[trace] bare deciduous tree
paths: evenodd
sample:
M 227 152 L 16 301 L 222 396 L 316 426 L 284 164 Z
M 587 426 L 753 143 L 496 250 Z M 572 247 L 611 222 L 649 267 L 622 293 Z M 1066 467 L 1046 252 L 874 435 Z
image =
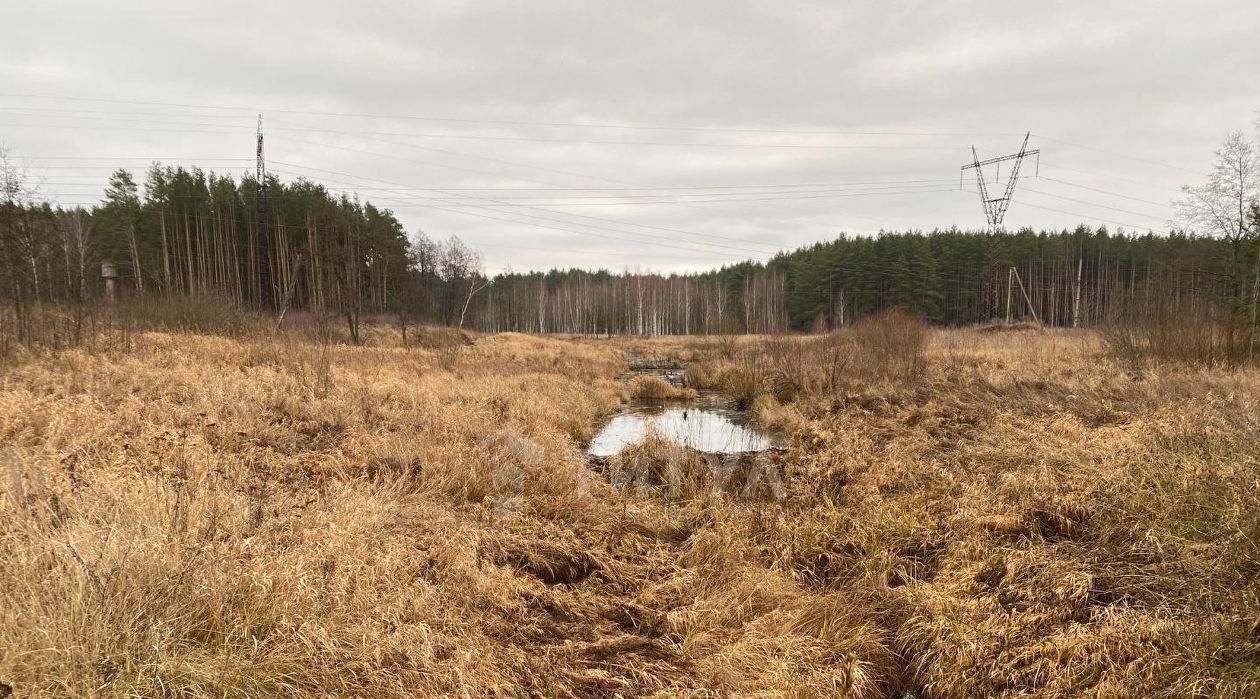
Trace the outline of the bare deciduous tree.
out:
M 1232 132 L 1216 153 L 1216 160 L 1205 184 L 1181 188 L 1187 197 L 1176 202 L 1182 224 L 1191 230 L 1223 238 L 1229 242 L 1232 254 L 1232 294 L 1228 302 L 1236 319 L 1248 318 L 1254 326 L 1257 316 L 1257 293 L 1260 289 L 1260 254 L 1252 270 L 1246 262 L 1247 244 L 1256 242 L 1258 223 L 1251 213 L 1260 203 L 1260 168 L 1255 147 L 1241 132 Z
M 1260 171 L 1257 166 L 1255 146 L 1238 131 L 1230 134 L 1216 154 L 1216 161 L 1206 183 L 1197 186 L 1187 185 L 1181 188 L 1186 197 L 1176 202 L 1181 224 L 1189 229 L 1221 237 L 1229 241 L 1237 254 L 1246 238 L 1252 234 L 1249 210 L 1260 198 Z

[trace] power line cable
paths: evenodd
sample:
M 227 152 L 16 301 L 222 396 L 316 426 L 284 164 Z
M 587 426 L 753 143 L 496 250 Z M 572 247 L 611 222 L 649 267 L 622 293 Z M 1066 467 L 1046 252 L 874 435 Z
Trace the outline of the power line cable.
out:
M 1018 200 L 1014 203 L 1021 205 L 1061 214 L 1072 216 L 1077 216 L 1091 220 L 1108 223 L 1140 230 L 1143 229 L 1151 230 L 1151 226 L 1123 222 L 1064 210 L 1030 203 L 1022 200 Z
M 958 191 L 955 186 L 911 189 L 905 188 L 897 188 L 868 191 L 845 191 L 836 193 L 753 197 L 713 199 L 685 199 L 658 201 L 585 202 L 549 201 L 534 203 L 520 203 L 510 200 L 497 200 L 495 206 L 526 208 L 546 210 L 541 207 L 592 207 L 645 206 L 677 204 L 683 203 L 700 204 L 736 203 L 773 201 L 791 201 L 889 195 L 917 194 Z M 441 201 L 449 203 L 453 200 L 446 199 Z M 619 222 L 622 225 L 633 225 Z
M 241 127 L 221 125 L 214 129 L 203 128 L 195 129 L 185 127 L 181 128 L 163 128 L 147 127 L 141 128 L 118 126 L 96 125 L 42 124 L 29 124 L 0 122 L 0 126 L 11 128 L 33 128 L 42 130 L 53 129 L 122 131 L 151 133 L 150 132 L 178 133 L 228 134 L 250 129 L 246 127 Z
M 1099 148 L 1087 145 L 1049 137 L 1039 134 L 1034 134 L 1034 137 L 1047 141 L 1067 146 L 1096 152 L 1112 156 L 1149 164 L 1158 165 L 1167 168 L 1197 175 L 1202 174 L 1194 170 L 1156 160 L 1140 157 L 1128 155 L 1114 151 Z
M 621 225 L 706 238 L 710 238 L 746 244 L 751 244 L 739 239 L 671 228 L 651 226 L 644 224 L 625 222 L 585 215 L 560 212 L 550 212 L 559 213 L 572 217 L 611 223 Z M 366 181 L 371 181 L 398 186 L 408 187 L 411 185 L 375 178 L 355 175 L 348 173 L 306 166 L 286 162 L 274 161 L 279 165 L 298 168 Z M 762 247 L 771 247 L 753 242 L 752 245 L 762 245 Z M 548 209 L 537 207 L 544 211 L 549 211 Z M 758 254 L 768 254 L 767 250 Z M 483 198 L 479 198 L 488 201 L 494 201 Z M 479 199 L 475 197 L 468 198 Z
M 415 138 L 549 143 L 663 147 L 791 149 L 862 150 L 935 150 L 954 151 L 961 149 L 956 146 L 915 146 L 840 144 L 741 143 L 638 141 L 510 136 L 482 134 L 450 134 L 411 132 L 365 131 L 349 131 L 324 128 L 268 125 L 269 130 L 309 132 L 358 136 L 381 136 Z
M 387 145 L 450 155 L 457 157 L 488 161 L 506 165 L 579 178 L 625 185 L 643 186 L 637 183 L 578 172 L 551 168 L 486 156 L 475 155 L 447 149 L 436 148 L 372 137 L 364 137 L 368 140 L 374 140 Z M 282 139 L 296 143 L 368 154 L 373 156 L 432 165 L 446 168 L 490 174 L 483 170 L 475 170 L 396 155 L 320 142 L 303 140 L 281 135 Z M 684 204 L 673 204 L 675 206 L 705 211 L 701 207 Z M 848 217 L 868 220 L 875 220 L 868 217 L 847 213 Z M 530 180 L 516 176 L 512 177 L 522 181 L 544 182 L 537 179 Z M 769 220 L 783 220 L 773 217 L 762 217 Z
M 1170 192 L 1175 191 L 1180 192 L 1179 188 L 1144 180 L 1118 175 L 1112 172 L 1095 170 L 1084 170 L 1063 166 L 1053 162 L 1048 163 L 1043 161 L 1040 167 L 1043 171 L 1048 168 L 1055 170 L 1060 170 L 1098 179 L 1103 179 L 1126 182 L 1149 188 Z
M 401 114 L 384 114 L 265 108 L 149 101 L 0 92 L 0 96 L 50 100 L 91 102 L 230 111 L 240 111 L 254 114 L 268 113 L 349 118 L 361 118 L 500 125 L 544 127 L 591 128 L 632 130 L 791 134 L 810 135 L 847 135 L 909 137 L 1007 137 L 1013 134 L 1001 133 L 976 133 L 972 132 L 835 130 L 744 128 L 705 126 L 679 126 L 611 123 L 509 120 L 505 119 L 479 119 Z
M 1168 202 L 1157 202 L 1152 200 L 1144 199 L 1102 189 L 1074 183 L 1059 179 L 1041 175 L 1039 179 L 1085 190 L 1148 204 L 1170 208 L 1174 208 Z
M 710 253 L 705 257 L 687 257 L 656 252 L 646 253 L 585 250 L 531 246 L 517 246 L 497 244 L 479 244 L 478 248 L 523 250 L 550 252 L 562 252 L 578 254 L 591 254 L 605 256 L 628 257 L 639 257 L 685 261 L 711 262 L 716 254 L 720 259 L 720 253 Z M 208 220 L 223 223 L 228 222 L 245 225 L 250 222 L 244 214 L 231 218 L 200 211 L 195 215 Z M 57 199 L 35 199 L 36 203 L 76 206 L 100 206 L 103 202 L 73 202 Z M 234 247 L 264 251 L 271 250 L 269 246 L 259 243 L 251 245 L 241 241 L 233 241 L 228 244 Z M 699 249 L 698 252 L 708 252 Z
M 130 160 L 153 161 L 161 161 L 165 160 L 176 161 L 222 162 L 228 161 L 235 162 L 253 162 L 254 158 L 199 158 L 177 157 L 143 156 L 78 156 L 56 155 L 49 156 L 33 155 L 22 155 L 20 159 L 37 161 L 50 160 L 103 160 L 126 161 Z
M 1168 220 L 1164 217 L 1110 206 L 1093 202 L 1049 193 L 1027 187 L 1025 187 L 1025 191 L 1066 201 L 1088 205 L 1128 214 L 1164 221 Z
M 506 142 L 577 144 L 658 147 L 788 149 L 866 150 L 958 150 L 958 146 L 809 143 L 766 143 L 682 141 L 647 141 L 484 134 L 381 131 L 353 131 L 297 125 L 283 126 L 272 120 L 268 127 L 268 131 L 289 131 L 362 136 L 378 136 Z M 10 116 L 38 116 L 42 119 L 87 120 L 105 121 L 115 125 L 84 124 L 0 122 L 0 126 L 23 128 L 38 128 L 137 131 L 182 131 L 204 133 L 226 133 L 251 127 L 242 125 L 156 120 L 143 120 L 109 117 L 14 114 Z M 156 126 L 179 126 L 175 129 L 153 128 Z

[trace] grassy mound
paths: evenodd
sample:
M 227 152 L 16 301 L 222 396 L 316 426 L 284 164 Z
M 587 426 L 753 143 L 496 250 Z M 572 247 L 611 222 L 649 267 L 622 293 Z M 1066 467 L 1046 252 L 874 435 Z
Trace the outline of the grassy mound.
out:
M 640 374 L 631 378 L 627 384 L 631 397 L 645 399 L 681 399 L 694 398 L 696 394 L 695 390 L 685 387 L 675 386 L 669 382 L 659 377 L 645 374 Z

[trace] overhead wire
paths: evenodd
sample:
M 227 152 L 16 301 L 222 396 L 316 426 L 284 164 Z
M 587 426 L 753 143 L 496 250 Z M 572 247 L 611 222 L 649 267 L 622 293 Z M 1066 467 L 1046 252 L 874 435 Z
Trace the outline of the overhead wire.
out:
M 1079 199 L 1045 192 L 1025 186 L 1023 191 L 1058 199 L 1107 209 L 1119 212 L 1153 219 L 1166 220 L 1166 217 L 1144 213 L 1097 203 Z
M 461 188 L 435 188 L 407 186 L 394 189 L 354 185 L 358 189 L 397 195 L 390 200 L 408 207 L 430 208 L 468 215 L 478 215 L 464 209 L 472 208 L 499 214 L 614 232 L 621 235 L 654 238 L 662 237 L 559 219 L 501 210 L 497 207 L 528 208 L 561 216 L 606 222 L 618 226 L 658 230 L 696 237 L 728 240 L 744 245 L 763 245 L 752 241 L 621 221 L 552 210 L 544 207 L 663 205 L 679 205 L 697 209 L 699 205 L 722 202 L 756 202 L 897 194 L 922 194 L 955 189 L 933 189 L 934 180 L 894 180 L 890 181 L 836 183 L 774 183 L 770 184 L 652 187 L 643 186 L 608 188 L 585 187 L 581 188 L 556 187 L 548 188 L 507 187 Z M 393 136 L 427 138 L 461 138 L 583 143 L 614 143 L 618 145 L 650 145 L 760 147 L 883 148 L 879 146 L 824 144 L 695 143 L 616 141 L 584 139 L 526 138 L 485 134 L 433 134 L 391 131 L 352 131 L 301 126 L 286 127 L 271 125 L 269 129 L 328 133 L 366 138 L 388 144 L 450 154 L 459 157 L 487 159 L 519 167 L 547 170 L 538 166 L 390 141 L 373 136 Z M 597 126 L 603 128 L 631 128 L 665 130 L 699 130 L 727 132 L 806 133 L 813 135 L 912 135 L 889 132 L 809 132 L 792 130 L 671 128 L 629 125 L 521 122 L 528 125 L 574 126 Z M 1152 219 L 1159 216 L 1025 187 L 1025 192 Z M 1101 194 L 1163 207 L 1171 205 L 1052 177 L 1042 177 L 1045 181 Z M 56 156 L 28 158 L 38 162 L 61 159 L 86 161 L 96 159 L 131 160 L 199 160 L 205 162 L 253 162 L 250 158 L 195 159 Z M 1189 172 L 1194 171 L 1166 163 L 1112 152 L 1085 145 L 1037 135 L 1045 140 Z M 1020 203 L 1034 208 L 1137 228 L 1141 226 L 1020 201 Z M 406 118 L 394 116 L 322 112 L 303 112 L 299 110 L 269 110 L 280 113 L 352 117 L 389 118 Z M 157 105 L 180 108 L 204 108 L 240 111 L 245 109 L 197 105 L 88 99 L 94 101 Z M 765 254 L 769 252 L 715 243 L 683 241 L 687 244 Z M 254 126 L 194 123 L 193 125 L 229 130 L 214 132 L 221 133 L 246 129 L 253 130 Z M 619 181 L 580 173 L 552 170 L 559 174 L 615 182 Z M 86 169 L 104 166 L 44 165 L 44 168 Z M 943 147 L 912 146 L 886 146 L 898 149 L 947 149 Z M 342 147 L 346 150 L 362 152 L 381 157 L 398 157 L 383 153 Z M 530 222 L 479 215 L 488 218 L 526 225 L 538 225 Z M 492 196 L 473 196 L 465 193 L 518 192 L 523 194 L 496 194 Z M 331 144 L 312 143 L 283 136 L 296 142 L 325 147 L 339 148 Z M 495 123 L 518 124 L 510 121 L 498 122 L 492 120 L 462 120 L 471 123 Z M 564 195 L 525 195 L 524 192 L 564 192 Z M 88 183 L 64 182 L 56 186 L 93 186 Z M 409 192 L 436 192 L 444 197 L 415 194 L 404 196 Z M 187 122 L 144 122 L 188 126 Z M 59 118 L 100 118 L 53 114 Z M 441 167 L 464 169 L 444 163 L 429 163 Z M 951 135 L 946 132 L 925 133 L 915 135 Z M 202 115 L 214 118 L 234 118 L 228 116 Z M 45 116 L 40 114 L 17 114 L 17 116 Z M 162 114 L 180 119 L 186 115 Z M 363 179 L 359 176 L 341 173 L 347 177 Z M 83 128 L 96 128 L 90 125 L 74 125 Z M 691 249 L 711 254 L 716 251 Z M 650 242 L 623 238 L 629 242 Z M 109 119 L 109 121 L 129 121 L 124 119 Z M 571 192 L 596 193 L 576 195 Z M 295 164 L 297 168 L 314 169 Z M 634 192 L 613 194 L 607 192 Z M 70 179 L 69 175 L 57 179 Z M 10 108 L 4 111 L 19 112 Z
M 535 166 L 492 158 L 487 158 L 409 144 L 392 142 L 381 139 L 372 139 L 388 144 L 452 154 L 457 156 L 491 160 L 497 162 L 589 179 L 625 184 L 637 184 L 629 182 L 582 173 L 551 170 Z M 412 161 L 433 164 L 427 161 L 417 161 L 413 158 L 363 149 L 309 141 L 282 136 L 282 139 L 302 144 L 368 154 L 379 157 L 407 162 Z M 725 238 L 725 236 L 715 236 L 711 234 L 701 234 L 674 228 L 670 228 L 629 222 L 625 222 L 621 225 L 626 225 L 689 235 L 708 237 Z M 556 212 L 570 217 L 600 220 L 609 220 L 596 217 L 568 212 Z M 674 203 L 675 206 L 705 210 L 699 206 L 683 203 Z
M 477 208 L 501 214 L 505 214 L 517 216 L 523 218 L 545 221 L 552 223 L 559 223 L 567 225 L 584 225 L 594 229 L 620 233 L 623 235 L 638 235 L 639 239 L 630 239 L 631 241 L 640 243 L 649 242 L 656 244 L 666 244 L 671 247 L 676 247 L 669 243 L 670 239 L 659 236 L 654 236 L 650 234 L 640 234 L 587 224 L 576 223 L 569 221 L 542 216 L 520 213 L 506 212 L 498 210 L 488 205 L 471 205 L 471 208 Z M 698 245 L 707 245 L 713 248 L 721 248 L 729 250 L 737 250 L 754 254 L 759 255 L 769 254 L 769 251 L 755 250 L 748 248 L 743 248 L 715 243 L 708 243 L 692 241 L 685 241 L 689 244 Z M 489 202 L 491 204 L 496 204 L 495 200 L 482 197 L 474 197 L 467 195 L 460 195 L 464 198 Z M 328 170 L 323 171 L 335 175 L 357 178 L 357 176 L 347 173 Z M 277 164 L 287 165 L 291 167 L 297 167 L 316 171 L 320 171 L 320 168 L 312 168 L 305 166 L 278 162 Z M 510 222 L 521 223 L 527 223 L 527 225 L 538 225 L 533 223 L 498 218 L 498 220 L 506 220 Z M 462 209 L 454 210 L 464 215 L 476 215 L 472 213 Z M 383 180 L 379 180 L 384 183 L 397 185 L 401 183 L 390 182 Z M 584 217 L 596 220 L 602 220 L 595 217 Z M 481 215 L 480 218 L 495 218 Z M 361 178 L 368 180 L 373 180 L 378 178 Z M 541 212 L 550 210 L 540 208 Z M 553 228 L 553 226 L 540 226 L 547 228 Z M 609 236 L 598 235 L 595 237 L 607 237 Z M 382 199 L 382 201 L 387 201 L 390 199 Z M 613 220 L 612 223 L 620 223 Z M 697 234 L 692 233 L 692 235 L 701 235 Z M 661 240 L 666 242 L 657 242 Z M 437 191 L 441 192 L 441 190 L 432 190 Z
M 562 137 L 552 137 L 453 132 L 441 133 L 402 131 L 375 131 L 359 130 L 352 132 L 343 130 L 273 121 L 268 124 L 268 130 L 308 132 L 344 135 L 406 137 L 411 138 L 493 141 L 666 147 L 719 148 L 879 150 L 960 150 L 961 146 L 814 143 L 766 143 L 691 141 L 652 141 Z M 179 126 L 181 131 L 213 133 L 255 129 L 255 124 L 209 123 L 50 113 L 33 113 L 9 112 L 8 116 L 29 116 L 44 119 L 104 121 L 113 124 L 123 123 L 130 126 L 111 126 L 83 124 L 33 124 L 5 122 L 0 125 L 30 128 L 79 128 L 113 130 L 133 130 L 136 124 L 146 124 L 145 131 L 170 129 L 153 129 L 151 125 L 166 126 Z M 867 137 L 874 134 L 860 134 Z
M 685 235 L 715 239 L 722 239 L 743 244 L 746 242 L 737 239 L 733 239 L 727 236 L 721 236 L 700 233 L 678 229 L 653 226 L 619 221 L 586 215 L 561 212 L 550 212 L 563 214 L 575 218 L 579 218 L 612 223 L 627 226 L 649 229 L 660 230 L 664 232 L 677 233 Z M 381 183 L 407 187 L 411 185 L 370 177 L 359 176 L 347 173 L 279 161 L 275 161 L 277 164 L 340 176 L 366 181 L 373 181 Z M 539 207 L 543 212 L 551 210 Z M 767 250 L 758 254 L 768 254 Z
M 1039 179 L 1081 189 L 1148 204 L 1172 208 L 1172 205 L 1166 202 L 1159 202 L 1102 189 L 1074 183 L 1040 174 Z
M 1183 172 L 1197 175 L 1202 174 L 1195 170 L 1164 162 L 1147 158 L 1129 155 L 1115 151 L 1046 136 L 1034 133 L 1032 137 L 1070 147 L 1088 150 L 1112 156 L 1159 166 Z
M 1048 168 L 1052 170 L 1069 172 L 1095 179 L 1105 179 L 1109 181 L 1124 182 L 1141 186 L 1145 188 L 1170 192 L 1174 191 L 1180 193 L 1180 186 L 1171 187 L 1166 183 L 1158 183 L 1147 180 L 1119 175 L 1109 171 L 1101 170 L 1085 170 L 1063 166 L 1051 160 L 1043 160 L 1040 165 L 1042 172 Z
M 794 129 L 669 125 L 621 124 L 589 122 L 534 121 L 502 119 L 479 119 L 406 114 L 387 114 L 285 109 L 134 100 L 46 95 L 23 93 L 0 92 L 0 96 L 61 101 L 72 101 L 171 107 L 175 108 L 286 114 L 327 117 L 402 120 L 515 126 L 664 131 L 682 131 L 736 133 L 761 133 L 811 135 L 849 135 L 905 137 L 979 137 L 995 136 L 1006 137 L 1020 135 L 1013 133 L 988 133 L 933 131 L 839 130 Z
M 709 243 L 686 241 L 693 246 L 705 246 L 705 248 L 695 247 L 685 248 L 677 245 L 662 236 L 654 236 L 587 224 L 578 224 L 560 219 L 517 213 L 500 211 L 488 206 L 462 204 L 496 213 L 512 215 L 523 218 L 564 224 L 569 226 L 584 225 L 591 228 L 620 234 L 622 237 L 617 238 L 595 233 L 578 231 L 571 229 L 558 229 L 598 237 L 617 239 L 641 244 L 645 242 L 672 248 L 711 254 L 723 254 L 730 255 L 732 251 L 758 256 L 770 254 L 771 250 L 760 250 L 716 243 Z M 399 203 L 409 205 L 451 209 L 451 204 L 432 197 L 422 198 L 430 200 L 432 204 L 416 204 L 416 197 Z M 557 228 L 554 226 L 541 226 L 531 221 L 523 221 L 498 217 L 490 217 L 482 215 L 481 218 L 494 218 L 509 222 L 546 228 Z M 480 198 L 458 195 L 464 198 L 476 200 Z M 357 177 L 346 173 L 338 173 L 352 178 Z M 474 215 L 470 212 L 459 211 L 465 215 Z M 442 190 L 431 190 L 446 194 Z M 485 199 L 492 204 L 495 200 Z M 629 238 L 624 236 L 638 236 L 635 238 Z M 298 165 L 304 169 L 313 169 Z M 644 240 L 654 238 L 658 240 Z

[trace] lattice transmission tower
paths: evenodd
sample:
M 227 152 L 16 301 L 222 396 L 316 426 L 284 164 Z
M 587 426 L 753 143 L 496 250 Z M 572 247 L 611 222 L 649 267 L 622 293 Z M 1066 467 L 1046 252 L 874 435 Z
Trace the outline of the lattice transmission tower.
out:
M 261 225 L 265 227 L 267 215 L 267 193 L 266 180 L 267 174 L 264 153 L 264 136 L 262 127 L 263 121 L 262 114 L 259 114 L 256 136 L 256 184 L 258 188 L 258 206 Z
M 1028 131 L 1019 151 L 1013 154 L 988 159 L 981 161 L 973 144 L 973 162 L 962 166 L 960 172 L 960 189 L 965 172 L 970 169 L 975 169 L 979 194 L 989 228 L 994 233 L 1000 229 L 1013 195 L 1023 159 L 1029 156 L 1037 156 L 1037 166 L 1039 174 L 1039 149 L 1027 150 L 1030 135 Z M 983 167 L 991 165 L 997 166 L 994 184 L 1000 183 L 1000 164 L 1007 161 L 1014 161 L 1012 170 L 1006 183 L 1004 192 L 1001 197 L 990 198 L 986 179 L 983 173 Z

